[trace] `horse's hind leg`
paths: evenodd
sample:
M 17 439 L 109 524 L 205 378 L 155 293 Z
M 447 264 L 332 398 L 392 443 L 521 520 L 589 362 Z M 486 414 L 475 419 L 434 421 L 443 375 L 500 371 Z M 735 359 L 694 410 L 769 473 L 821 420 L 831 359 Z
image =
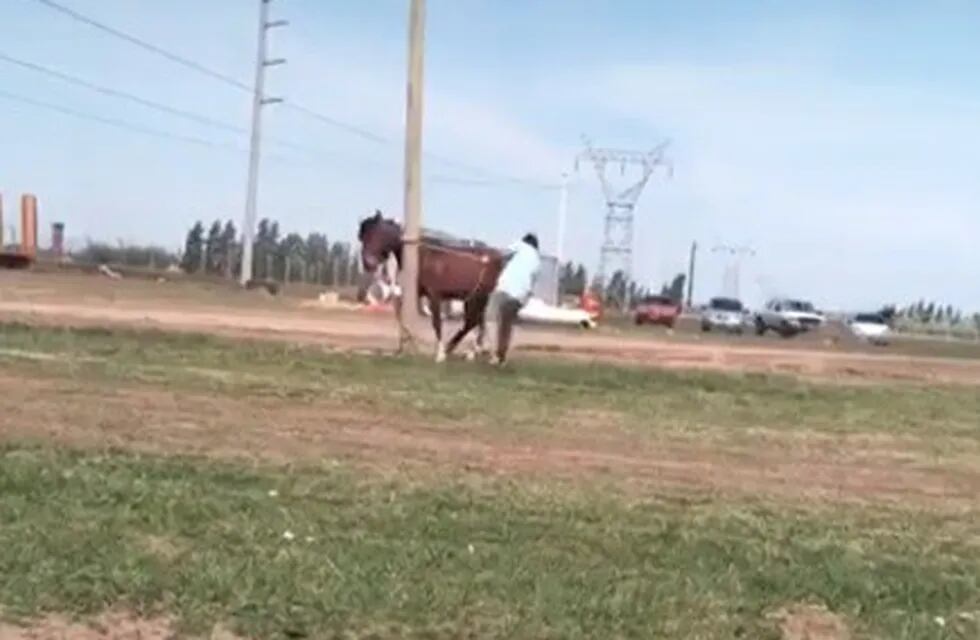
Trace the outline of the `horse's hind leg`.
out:
M 469 356 L 473 359 L 484 356 L 490 352 L 485 341 L 486 339 L 487 329 L 486 325 L 489 299 L 489 296 L 484 296 L 479 301 L 475 310 L 477 330 L 474 347 Z
M 458 345 L 473 328 L 479 326 L 482 320 L 482 311 L 485 304 L 479 304 L 479 301 L 469 300 L 464 303 L 464 324 L 454 335 L 450 340 L 446 349 L 447 354 L 451 354 Z
M 485 306 L 480 310 L 477 328 L 477 333 L 474 348 L 472 354 L 474 358 L 483 356 L 490 352 L 485 342 L 486 336 L 486 310 Z

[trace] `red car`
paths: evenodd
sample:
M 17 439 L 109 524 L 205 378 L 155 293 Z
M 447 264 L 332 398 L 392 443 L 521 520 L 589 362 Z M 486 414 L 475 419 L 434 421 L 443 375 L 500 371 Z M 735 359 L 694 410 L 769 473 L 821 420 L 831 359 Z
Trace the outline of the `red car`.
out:
M 634 311 L 634 321 L 636 325 L 652 324 L 672 328 L 681 312 L 681 304 L 663 296 L 652 296 L 644 299 L 637 305 Z
M 594 321 L 597 321 L 601 316 L 602 311 L 600 299 L 591 291 L 587 291 L 583 292 L 580 298 L 580 308 L 586 311 Z

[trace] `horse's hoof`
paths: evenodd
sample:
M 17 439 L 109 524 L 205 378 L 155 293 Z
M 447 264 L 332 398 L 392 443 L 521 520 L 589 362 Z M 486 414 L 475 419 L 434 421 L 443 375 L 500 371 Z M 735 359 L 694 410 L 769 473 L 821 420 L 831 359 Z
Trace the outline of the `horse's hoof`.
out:
M 444 363 L 446 360 L 446 355 L 444 351 L 438 351 L 435 357 L 435 362 L 438 363 Z
M 476 360 L 478 354 L 474 351 L 470 351 L 466 354 L 465 358 L 467 361 L 472 362 Z

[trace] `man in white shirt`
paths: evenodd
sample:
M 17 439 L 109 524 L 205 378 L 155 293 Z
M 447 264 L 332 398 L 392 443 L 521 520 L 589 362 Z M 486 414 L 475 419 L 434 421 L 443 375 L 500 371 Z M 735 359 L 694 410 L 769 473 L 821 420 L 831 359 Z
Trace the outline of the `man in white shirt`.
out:
M 492 344 L 491 362 L 495 364 L 504 364 L 509 348 L 513 326 L 520 310 L 529 300 L 540 269 L 539 243 L 535 235 L 529 233 L 520 241 L 510 247 L 511 255 L 499 277 L 495 289 L 490 298 L 487 317 L 489 338 Z

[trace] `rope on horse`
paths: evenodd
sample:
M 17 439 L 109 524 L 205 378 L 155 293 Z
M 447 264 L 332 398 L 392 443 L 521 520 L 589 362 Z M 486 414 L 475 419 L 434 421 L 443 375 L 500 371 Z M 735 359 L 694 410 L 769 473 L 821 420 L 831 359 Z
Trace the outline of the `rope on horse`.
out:
M 492 257 L 488 254 L 495 253 L 502 255 L 500 251 L 490 248 L 473 247 L 467 249 L 449 246 L 429 240 L 421 239 L 403 239 L 402 244 L 413 244 L 455 255 L 482 262 L 488 262 Z
M 422 238 L 402 239 L 402 244 L 413 244 L 476 261 L 480 262 L 483 266 L 476 284 L 462 300 L 464 306 L 476 296 L 483 284 L 492 258 L 491 253 L 501 254 L 497 250 L 490 248 L 482 248 L 474 247 L 468 250 L 449 246 Z
M 476 297 L 485 283 L 492 259 L 490 255 L 484 254 L 476 255 L 472 252 L 458 250 L 441 245 L 418 240 L 410 241 L 404 243 L 414 244 L 456 255 L 479 261 L 482 265 L 476 284 L 472 288 L 461 300 L 465 308 Z M 403 312 L 403 298 L 400 292 L 396 296 L 396 320 L 399 330 L 399 344 L 398 349 L 399 353 L 403 352 L 408 348 L 417 351 L 418 340 L 405 322 Z M 430 314 L 441 313 L 441 309 L 437 309 L 432 306 L 430 298 Z
M 469 259 L 478 261 L 483 265 L 476 283 L 467 295 L 462 300 L 464 307 L 472 301 L 484 284 L 494 254 L 502 255 L 500 251 L 490 248 L 481 248 L 475 247 L 468 249 L 447 246 L 443 244 L 422 238 L 402 238 L 402 244 L 423 246 L 429 249 Z M 399 351 L 404 350 L 406 346 L 410 346 L 414 349 L 419 342 L 404 321 L 402 302 L 404 298 L 399 294 L 397 298 L 396 320 L 399 326 Z M 437 312 L 430 308 L 431 313 Z

